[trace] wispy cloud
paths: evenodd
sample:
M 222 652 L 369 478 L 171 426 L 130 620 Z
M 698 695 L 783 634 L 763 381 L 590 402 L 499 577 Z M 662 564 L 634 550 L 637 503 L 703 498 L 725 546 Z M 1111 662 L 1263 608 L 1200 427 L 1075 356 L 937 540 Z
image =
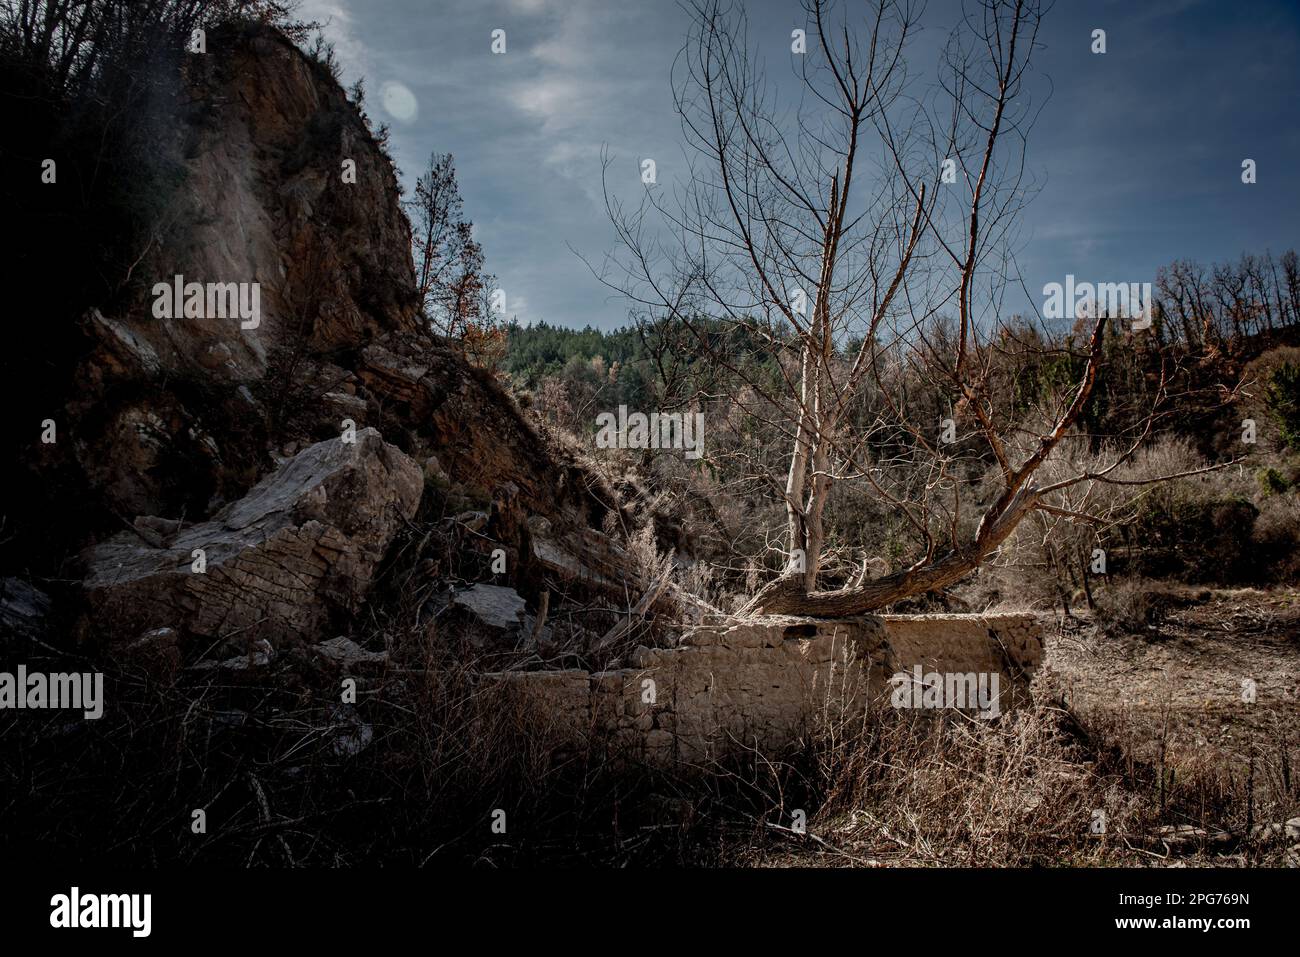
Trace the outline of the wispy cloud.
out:
M 434 151 L 455 153 L 467 214 L 475 221 L 489 261 L 521 319 L 610 326 L 623 322 L 627 313 L 567 247 L 598 261 L 613 240 L 601 198 L 602 146 L 615 158 L 610 180 L 619 196 L 637 193 L 639 159 L 655 158 L 661 184 L 672 180 L 682 165 L 681 131 L 671 105 L 669 70 L 685 34 L 685 13 L 669 0 L 402 0 L 305 0 L 301 16 L 324 20 L 348 79 L 365 75 L 375 117 L 385 120 L 382 92 L 389 83 L 408 90 L 419 108 L 410 123 L 393 122 L 393 147 L 408 186 Z M 1158 0 L 1138 5 L 1116 2 L 1056 4 L 1045 22 L 1037 69 L 1051 77 L 1054 92 L 1030 140 L 1028 162 L 1047 184 L 1025 213 L 1022 266 L 1031 289 L 1062 272 L 1098 276 L 1121 269 L 1149 269 L 1176 256 L 1225 257 L 1253 248 L 1294 244 L 1286 224 L 1300 219 L 1300 183 L 1282 171 L 1297 167 L 1300 140 L 1289 117 L 1300 88 L 1300 16 L 1291 0 L 1261 0 L 1247 22 L 1230 7 L 1197 0 Z M 793 0 L 746 0 L 752 40 L 767 43 L 768 54 L 784 53 L 791 24 L 803 17 Z M 931 0 L 926 19 L 943 36 L 954 21 L 958 0 Z M 1243 193 L 1233 171 L 1246 154 L 1261 160 L 1261 179 L 1253 193 Z M 1091 29 L 1107 28 L 1110 53 L 1094 56 L 1088 50 Z M 507 31 L 507 53 L 497 56 L 489 49 L 494 28 Z M 784 83 L 785 73 L 773 59 L 771 77 Z
M 343 0 L 303 0 L 297 14 L 305 21 L 322 23 L 322 34 L 333 44 L 340 62 L 350 79 L 370 74 L 371 60 L 370 52 L 357 36 L 352 12 Z

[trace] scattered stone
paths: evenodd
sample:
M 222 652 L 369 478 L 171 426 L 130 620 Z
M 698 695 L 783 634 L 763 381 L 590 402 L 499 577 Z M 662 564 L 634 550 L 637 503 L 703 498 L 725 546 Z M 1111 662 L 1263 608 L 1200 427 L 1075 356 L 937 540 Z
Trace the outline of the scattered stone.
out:
M 335 438 L 308 447 L 206 522 L 180 530 L 153 526 L 161 541 L 157 547 L 142 541 L 139 534 L 124 532 L 88 551 L 85 587 L 90 608 L 89 628 L 111 635 L 135 634 L 162 627 L 174 627 L 204 637 L 265 637 L 277 643 L 290 636 L 304 641 L 316 638 L 334 614 L 345 615 L 357 610 L 367 592 L 373 572 L 402 522 L 414 516 L 423 488 L 418 465 L 370 429 L 364 429 L 351 444 Z
M 437 485 L 445 486 L 450 484 L 450 480 L 446 473 L 442 468 L 436 455 L 431 455 L 425 460 L 423 468 L 423 473 L 426 480 Z
M 357 755 L 372 743 L 374 736 L 373 726 L 363 721 L 352 707 L 339 705 L 332 709 L 330 726 L 335 733 L 330 745 L 332 752 L 338 757 L 352 757 Z
M 490 628 L 505 631 L 517 628 L 522 622 L 526 605 L 525 601 L 513 588 L 479 583 L 455 594 L 453 604 L 469 610 L 480 623 Z
M 190 666 L 191 670 L 202 671 L 221 671 L 240 672 L 263 668 L 270 664 L 273 656 L 265 651 L 256 651 L 250 654 L 236 656 L 219 661 L 211 659 L 206 659 Z
M 336 415 L 349 416 L 359 418 L 365 415 L 368 409 L 367 403 L 364 399 L 345 392 L 330 392 L 323 395 L 322 401 L 330 404 L 334 409 Z
M 476 646 L 482 647 L 488 644 L 513 648 L 531 646 L 535 617 L 527 613 L 525 600 L 512 588 L 483 583 L 479 583 L 455 593 L 451 601 L 452 608 L 460 611 L 468 626 L 462 633 Z M 552 629 L 544 625 L 537 639 L 539 644 L 548 644 L 552 639 Z
M 1280 840 L 1287 836 L 1288 827 L 1280 822 L 1272 822 L 1265 824 L 1259 824 L 1252 827 L 1250 834 L 1252 840 L 1263 843 Z
M 1154 833 L 1163 841 L 1172 845 L 1177 845 L 1204 840 L 1208 833 L 1203 829 L 1192 826 L 1194 825 L 1180 824 L 1178 825 L 1168 825 L 1157 827 Z
M 360 647 L 356 642 L 345 636 L 341 636 L 315 645 L 315 650 L 321 654 L 346 667 L 386 663 L 389 657 L 387 652 L 370 652 Z
M 0 649 L 16 650 L 20 643 L 37 638 L 44 632 L 51 607 L 51 598 L 27 582 L 15 577 L 0 578 Z
M 148 631 L 140 635 L 125 646 L 119 655 L 123 662 L 136 667 L 157 678 L 170 680 L 180 668 L 181 658 L 177 631 L 169 626 Z
M 489 517 L 487 513 L 483 511 L 472 511 L 474 510 L 461 513 L 455 516 L 454 521 L 459 524 L 463 525 L 471 531 L 478 532 L 482 531 L 486 525 Z

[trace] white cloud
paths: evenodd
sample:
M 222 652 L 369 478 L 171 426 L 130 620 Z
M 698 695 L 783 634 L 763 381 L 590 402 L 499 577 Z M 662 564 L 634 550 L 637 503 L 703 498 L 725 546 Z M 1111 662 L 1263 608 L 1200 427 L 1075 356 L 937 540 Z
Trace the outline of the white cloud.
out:
M 352 80 L 359 76 L 368 76 L 370 72 L 370 57 L 368 48 L 357 36 L 354 19 L 344 0 L 303 0 L 296 14 L 305 21 L 316 21 L 322 24 L 321 32 L 334 46 L 345 76 Z

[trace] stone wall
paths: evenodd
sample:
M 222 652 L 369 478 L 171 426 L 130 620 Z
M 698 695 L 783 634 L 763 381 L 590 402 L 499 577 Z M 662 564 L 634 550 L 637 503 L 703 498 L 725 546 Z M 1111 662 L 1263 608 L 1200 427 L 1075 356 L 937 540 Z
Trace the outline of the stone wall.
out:
M 1042 659 L 1042 631 L 1032 615 L 986 615 L 873 616 L 827 621 L 771 616 L 739 622 L 702 625 L 687 632 L 677 647 L 662 649 L 637 648 L 627 669 L 594 673 L 578 670 L 491 673 L 484 678 L 519 699 L 545 731 L 575 745 L 606 750 L 609 754 L 653 764 L 705 762 L 745 748 L 771 753 L 791 745 L 825 720 L 860 714 L 869 701 L 890 701 L 891 676 L 920 668 L 925 672 L 997 675 L 1003 712 L 1027 700 L 1029 681 Z

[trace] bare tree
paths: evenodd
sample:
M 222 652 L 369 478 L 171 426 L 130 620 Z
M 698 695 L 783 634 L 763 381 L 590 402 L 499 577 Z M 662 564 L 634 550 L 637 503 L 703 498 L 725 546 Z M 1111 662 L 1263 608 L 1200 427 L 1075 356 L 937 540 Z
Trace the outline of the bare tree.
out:
M 1016 283 L 1011 232 L 1030 190 L 1023 154 L 1035 107 L 1024 85 L 1042 14 L 1038 0 L 972 0 L 941 54 L 938 80 L 921 99 L 912 94 L 905 51 L 916 30 L 920 5 L 912 0 L 882 0 L 844 8 L 832 0 L 807 0 L 806 53 L 791 36 L 799 96 L 781 96 L 750 53 L 744 9 L 721 0 L 693 0 L 691 32 L 673 70 L 675 103 L 692 156 L 688 179 L 671 191 L 650 185 L 636 209 L 627 210 L 606 185 L 606 201 L 620 243 L 599 274 L 655 322 L 670 319 L 696 334 L 698 348 L 713 355 L 762 399 L 753 410 L 790 444 L 784 481 L 769 479 L 785 510 L 785 569 L 749 600 L 746 611 L 834 616 L 860 613 L 955 583 L 995 552 L 1028 513 L 1069 511 L 1059 495 L 1079 483 L 1112 481 L 1116 467 L 1151 433 L 1149 417 L 1111 464 L 1041 484 L 1034 476 L 1080 418 L 1099 375 L 1107 318 L 1093 316 L 1064 358 L 1078 372 L 1070 388 L 1059 390 L 1032 417 L 1016 416 L 992 371 L 1010 331 L 996 321 L 1006 293 Z M 922 546 L 907 566 L 868 581 L 869 556 L 856 580 L 829 591 L 817 588 L 827 548 L 826 504 L 837 482 L 859 486 L 905 519 Z M 719 321 L 740 327 L 780 358 L 781 383 L 772 390 L 715 346 L 709 332 Z M 969 501 L 985 460 L 996 461 L 1000 488 L 973 521 Z M 949 406 L 943 417 L 907 391 L 918 379 Z

